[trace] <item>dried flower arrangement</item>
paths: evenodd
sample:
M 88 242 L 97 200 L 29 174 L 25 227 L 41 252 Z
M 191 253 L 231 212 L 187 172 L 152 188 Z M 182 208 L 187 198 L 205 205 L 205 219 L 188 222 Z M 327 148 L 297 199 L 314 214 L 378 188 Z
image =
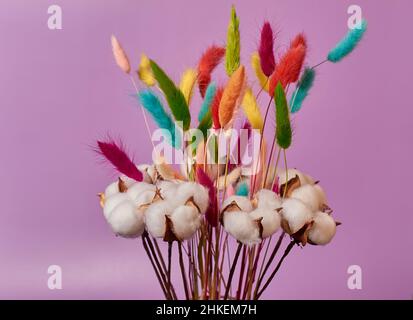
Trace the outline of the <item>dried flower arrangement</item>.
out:
M 148 114 L 167 137 L 167 141 L 173 148 L 182 150 L 185 160 L 179 171 L 158 154 L 156 163 L 149 165 L 136 165 L 127 154 L 122 144 L 111 141 L 98 141 L 97 151 L 117 169 L 121 176 L 99 195 L 104 216 L 115 234 L 127 238 L 140 237 L 166 299 L 177 299 L 178 295 L 171 277 L 173 242 L 177 242 L 179 267 L 181 272 L 184 298 L 189 299 L 259 299 L 294 246 L 325 245 L 334 237 L 338 223 L 334 219 L 324 191 L 317 180 L 298 170 L 287 167 L 286 151 L 292 143 L 290 115 L 299 111 L 314 82 L 316 68 L 325 62 L 336 63 L 349 54 L 359 43 L 367 27 L 365 20 L 347 34 L 328 54 L 326 60 L 312 67 L 304 67 L 307 50 L 307 41 L 304 34 L 298 34 L 291 42 L 285 53 L 277 60 L 274 54 L 274 36 L 271 25 L 267 22 L 263 24 L 258 51 L 252 55 L 251 63 L 261 89 L 255 96 L 247 80 L 246 71 L 240 60 L 240 43 L 239 20 L 233 6 L 227 34 L 226 47 L 210 46 L 201 57 L 197 67 L 184 72 L 178 87 L 158 64 L 143 54 L 137 72 L 140 90 L 134 79 L 128 57 L 116 38 L 112 36 L 113 54 L 118 65 L 131 79 L 142 107 L 143 116 L 149 135 Z M 241 106 L 246 118 L 242 127 L 250 134 L 253 130 L 260 134 L 258 156 L 247 166 L 230 162 L 230 152 L 216 158 L 211 162 L 205 161 L 210 150 L 215 154 L 217 141 L 230 139 L 236 116 Z M 185 140 L 190 133 L 191 116 L 189 107 L 196 85 L 203 100 L 198 116 L 198 128 L 203 134 L 201 141 Z M 263 133 L 269 121 L 268 116 L 273 101 L 275 106 L 275 127 L 271 148 L 268 154 Z M 225 86 L 218 86 L 211 81 L 213 70 L 224 60 L 228 79 Z M 263 91 L 269 93 L 269 101 L 263 117 L 257 100 Z M 291 238 L 277 264 L 273 262 L 287 235 Z M 166 111 L 155 90 L 162 94 L 172 113 Z M 168 244 L 166 254 L 156 239 L 163 239 Z M 237 242 L 235 254 L 231 255 L 231 237 Z M 278 168 L 282 152 L 284 161 L 284 169 Z M 287 102 L 288 90 L 293 84 L 295 88 Z M 274 235 L 280 233 L 277 241 Z

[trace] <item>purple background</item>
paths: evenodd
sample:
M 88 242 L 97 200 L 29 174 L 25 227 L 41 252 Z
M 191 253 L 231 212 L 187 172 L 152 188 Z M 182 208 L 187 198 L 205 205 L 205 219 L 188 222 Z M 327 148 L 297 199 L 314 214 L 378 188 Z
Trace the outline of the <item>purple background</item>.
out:
M 127 51 L 135 68 L 142 51 L 159 62 L 177 81 L 184 68 L 194 66 L 203 50 L 213 42 L 224 44 L 230 4 L 234 2 L 241 20 L 242 60 L 248 67 L 251 81 L 255 81 L 249 66 L 249 56 L 256 48 L 260 27 L 264 18 L 272 22 L 279 32 L 277 47 L 282 50 L 293 35 L 304 30 L 309 40 L 308 64 L 312 65 L 322 60 L 330 48 L 345 32 L 347 24 L 347 7 L 355 1 L 105 1 L 105 6 L 99 1 L 21 1 L 1 1 L 0 10 L 0 134 L 2 142 L 0 169 L 1 220 L 0 227 L 0 298 L 126 298 L 137 299 L 161 297 L 161 293 L 140 242 L 115 238 L 104 221 L 96 196 L 113 178 L 111 171 L 99 164 L 89 146 L 97 139 L 110 132 L 123 138 L 140 162 L 149 162 L 151 147 L 139 112 L 129 95 L 133 91 L 129 81 L 114 64 L 108 38 L 115 33 Z M 344 222 L 332 244 L 325 247 L 309 247 L 293 252 L 264 297 L 273 299 L 312 298 L 335 299 L 396 298 L 409 299 L 413 296 L 412 215 L 413 204 L 410 193 L 413 171 L 409 168 L 412 162 L 412 110 L 410 100 L 412 67 L 411 14 L 413 7 L 409 1 L 358 1 L 369 24 L 369 31 L 357 52 L 337 65 L 326 64 L 319 68 L 316 84 L 302 111 L 294 119 L 294 144 L 288 153 L 290 166 L 298 167 L 320 179 L 327 192 L 337 220 Z M 47 27 L 47 6 L 59 3 L 63 10 L 63 30 L 50 31 Z M 63 269 L 63 290 L 49 290 L 47 286 L 47 267 L 58 263 Z M 347 289 L 347 267 L 354 264 L 361 265 L 363 272 L 363 290 Z

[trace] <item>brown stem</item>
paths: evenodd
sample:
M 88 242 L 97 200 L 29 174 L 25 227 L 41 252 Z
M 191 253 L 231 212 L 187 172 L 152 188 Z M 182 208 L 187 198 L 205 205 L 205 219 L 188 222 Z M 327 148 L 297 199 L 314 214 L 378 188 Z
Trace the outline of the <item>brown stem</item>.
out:
M 242 280 L 244 275 L 245 269 L 246 251 L 246 246 L 244 246 L 242 258 L 241 265 L 241 270 L 240 270 L 238 286 L 236 297 L 237 300 L 240 300 L 241 296 L 242 284 Z
M 255 290 L 254 296 L 256 296 L 265 275 L 268 270 L 278 251 L 280 247 L 285 234 L 283 231 L 279 238 L 267 263 L 262 274 L 261 273 L 261 277 L 258 278 L 257 284 Z
M 224 300 L 227 300 L 229 291 L 229 289 L 231 286 L 232 280 L 235 270 L 236 265 L 239 257 L 242 246 L 242 243 L 239 243 L 237 249 L 232 265 L 229 275 L 227 283 L 227 286 L 225 291 Z
M 161 279 L 160 272 L 157 267 L 151 254 L 147 244 L 143 235 L 142 237 L 142 241 L 144 249 L 145 249 L 146 253 L 149 258 L 156 275 L 156 276 L 164 294 L 166 299 L 169 300 L 171 300 L 171 296 L 170 295 L 166 290 L 165 286 Z
M 267 120 L 268 115 L 270 106 L 273 99 L 273 97 L 272 95 L 267 106 L 264 118 L 262 131 L 261 133 L 259 149 L 260 149 L 260 155 L 259 157 L 261 156 L 261 151 L 263 140 L 265 127 Z M 256 179 L 257 176 L 255 171 L 257 171 L 258 167 L 257 169 L 258 163 L 260 161 L 257 161 L 257 165 L 255 167 L 254 173 L 253 182 L 251 190 L 251 197 L 253 194 L 255 189 Z M 260 160 L 259 158 L 258 159 L 259 160 Z
M 159 255 L 162 263 L 163 260 L 162 255 L 157 244 L 156 239 L 153 239 L 158 249 L 156 252 L 150 238 L 147 233 L 144 233 L 144 235 L 151 251 L 153 255 L 155 262 L 157 265 L 161 273 L 160 273 L 163 280 L 166 285 L 167 281 L 166 275 L 167 271 L 165 266 L 162 270 L 161 264 L 158 259 L 158 257 L 156 254 L 157 251 Z M 166 287 L 169 292 L 171 293 L 172 299 L 177 299 L 177 296 L 173 286 L 172 284 L 170 288 Z
M 171 270 L 172 252 L 172 248 L 173 242 L 171 241 L 169 242 L 168 243 L 168 262 L 167 277 L 167 282 L 169 290 L 172 286 L 171 279 Z
M 280 268 L 282 264 L 282 263 L 293 247 L 296 243 L 295 240 L 292 240 L 286 248 L 284 253 L 276 267 L 270 276 L 267 280 L 262 289 L 262 290 L 259 291 L 255 298 L 255 300 L 258 300 L 262 294 L 271 282 L 274 277 Z
M 181 272 L 185 294 L 186 300 L 189 300 L 189 292 L 188 285 L 186 277 L 185 268 L 183 259 L 182 248 L 182 244 L 180 241 L 178 244 L 179 258 L 179 260 Z

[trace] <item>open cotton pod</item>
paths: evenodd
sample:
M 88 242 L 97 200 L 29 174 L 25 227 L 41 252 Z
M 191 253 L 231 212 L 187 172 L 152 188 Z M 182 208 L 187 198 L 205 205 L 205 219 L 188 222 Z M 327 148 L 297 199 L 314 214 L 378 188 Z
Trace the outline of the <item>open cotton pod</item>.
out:
M 113 232 L 123 237 L 131 238 L 140 236 L 144 230 L 144 222 L 143 211 L 138 209 L 130 197 L 125 193 L 118 193 L 105 198 L 103 210 L 104 215 Z
M 142 194 L 152 192 L 152 198 L 154 194 L 156 189 L 155 185 L 144 182 L 138 182 L 129 187 L 126 192 L 134 201 L 139 202 L 139 199 L 142 199 Z
M 315 214 L 314 218 L 314 222 L 310 229 L 309 228 L 308 239 L 309 243 L 317 245 L 325 245 L 329 243 L 335 235 L 336 231 L 336 227 L 337 223 L 335 221 L 332 216 L 327 213 L 319 211 Z
M 163 199 L 169 200 L 170 199 L 174 199 L 176 195 L 177 190 L 180 184 L 179 183 L 166 180 L 160 180 L 162 181 L 158 181 L 156 185 L 160 191 L 160 193 Z
M 312 185 L 308 184 L 300 187 L 292 191 L 290 197 L 296 199 L 300 200 L 306 204 L 313 212 L 317 212 L 321 209 L 323 204 L 322 199 L 320 195 L 320 191 L 316 188 L 316 185 Z
M 240 211 L 232 211 L 228 212 L 224 212 L 223 217 L 223 225 L 225 230 L 232 236 L 240 242 L 247 245 L 251 245 L 256 244 L 261 242 L 262 227 L 260 221 L 261 220 L 255 220 L 251 217 L 249 213 Z
M 156 238 L 164 238 L 167 229 L 166 226 L 167 222 L 166 215 L 170 216 L 175 208 L 177 207 L 173 202 L 164 200 L 160 200 L 150 205 L 147 209 L 145 213 L 145 220 L 146 228 L 151 235 Z
M 297 176 L 298 176 L 300 184 L 301 187 L 301 185 L 310 184 L 314 184 L 315 182 L 312 177 L 309 176 L 305 174 L 297 169 L 289 169 L 287 170 L 280 170 L 277 174 L 279 180 L 278 181 L 280 187 L 284 185 L 285 184 L 287 180 L 287 175 L 288 177 L 288 181 L 289 181 Z
M 281 213 L 282 221 L 281 225 L 286 233 L 292 235 L 299 231 L 307 224 L 311 222 L 313 218 L 313 214 L 311 210 L 305 203 L 300 200 L 292 198 L 288 198 L 282 201 L 282 207 Z
M 194 203 L 195 206 L 199 209 L 200 213 L 204 214 L 208 208 L 209 202 L 209 194 L 207 189 L 203 186 L 197 183 L 193 182 L 182 182 L 178 187 L 176 191 L 176 195 L 175 199 L 179 204 L 183 204 L 187 203 L 187 201 L 191 199 Z
M 177 239 L 181 241 L 186 240 L 191 238 L 201 225 L 201 216 L 196 207 L 189 205 L 181 205 L 174 210 L 170 216 L 172 230 Z
M 250 211 L 250 216 L 253 220 L 257 221 L 262 220 L 260 222 L 262 226 L 262 238 L 267 238 L 274 234 L 280 228 L 281 218 L 280 214 L 278 209 L 274 208 L 270 209 L 269 207 L 259 207 L 251 212 Z
M 272 210 L 273 210 L 281 208 L 282 204 L 281 198 L 274 192 L 270 190 L 266 189 L 262 189 L 256 193 L 253 200 L 253 204 L 258 208 L 266 208 Z
M 111 196 L 120 192 L 126 192 L 128 188 L 129 188 L 136 183 L 136 181 L 132 179 L 125 176 L 121 176 L 114 182 L 109 185 L 105 190 L 104 194 L 105 198 L 107 198 Z
M 158 175 L 157 171 L 154 165 L 142 164 L 141 164 L 136 167 L 143 173 L 143 181 L 147 183 L 153 184 L 157 179 L 157 175 Z
M 247 197 L 234 195 L 235 196 L 231 196 L 226 199 L 225 200 L 222 205 L 222 213 L 223 213 L 227 211 L 239 211 L 248 212 L 252 211 L 253 208 L 251 202 Z

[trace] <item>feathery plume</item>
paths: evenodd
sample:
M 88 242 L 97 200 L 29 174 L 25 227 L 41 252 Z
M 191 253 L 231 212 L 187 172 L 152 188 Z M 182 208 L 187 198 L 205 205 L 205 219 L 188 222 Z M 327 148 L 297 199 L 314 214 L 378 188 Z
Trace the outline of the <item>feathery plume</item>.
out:
M 269 22 L 265 21 L 263 25 L 261 32 L 261 36 L 259 48 L 258 52 L 259 54 L 261 66 L 263 72 L 268 78 L 272 74 L 275 68 L 274 45 L 274 38 L 273 31 Z
M 221 100 L 223 95 L 224 89 L 223 87 L 218 87 L 218 88 L 215 95 L 211 105 L 211 114 L 214 128 L 217 129 L 221 128 L 220 122 L 219 119 L 219 108 Z
M 199 165 L 196 170 L 196 176 L 199 183 L 208 189 L 209 199 L 209 206 L 207 210 L 205 215 L 206 219 L 211 226 L 216 227 L 218 224 L 218 218 L 217 199 L 216 197 L 217 193 L 216 189 L 212 181 Z
M 225 48 L 220 47 L 212 45 L 204 52 L 198 64 L 198 84 L 200 92 L 202 97 L 204 97 L 207 88 L 211 80 L 211 74 L 213 71 L 221 61 L 225 53 Z
M 331 62 L 335 63 L 338 62 L 352 52 L 361 40 L 364 34 L 367 29 L 367 21 L 363 19 L 359 25 L 353 29 L 348 31 L 345 37 L 339 41 L 336 45 L 328 54 L 327 59 Z
M 139 101 L 143 107 L 147 110 L 156 124 L 162 129 L 167 132 L 166 136 L 171 138 L 166 140 L 174 147 L 178 149 L 180 146 L 179 134 L 178 137 L 175 132 L 175 124 L 170 115 L 166 113 L 166 112 L 161 102 L 157 96 L 149 89 L 145 90 L 141 90 L 138 94 Z
M 137 181 L 142 181 L 143 177 L 142 173 L 138 170 L 136 166 L 127 154 L 122 143 L 116 144 L 113 140 L 109 139 L 110 140 L 106 142 L 102 141 L 97 141 L 98 148 L 97 152 L 106 158 L 115 168 L 119 172 Z
M 224 90 L 219 106 L 219 122 L 222 128 L 227 127 L 231 122 L 238 106 L 239 101 L 243 92 L 245 84 L 245 68 L 241 65 L 232 75 L 229 80 Z
M 142 53 L 140 62 L 137 73 L 140 80 L 148 86 L 150 87 L 155 85 L 155 79 L 152 71 L 150 65 L 150 61 L 148 57 L 144 54 L 143 55 Z
M 174 83 L 160 67 L 152 60 L 150 60 L 151 69 L 152 69 L 154 76 L 158 83 L 160 88 L 163 92 L 165 96 L 169 106 L 176 121 L 182 121 L 184 131 L 189 129 L 191 119 L 190 116 L 188 105 L 182 92 L 178 89 Z
M 275 87 L 276 87 L 279 81 L 282 85 L 285 88 L 288 84 L 296 82 L 298 80 L 302 66 L 303 65 L 306 53 L 306 48 L 302 45 L 298 45 L 297 47 L 293 47 L 288 50 L 277 65 L 274 72 L 271 77 L 269 82 L 269 91 L 270 95 L 274 94 Z
M 288 108 L 285 93 L 281 82 L 278 82 L 275 90 L 275 94 L 276 118 L 276 136 L 278 145 L 282 148 L 287 149 L 291 144 L 292 135 Z
M 129 60 L 124 50 L 114 35 L 111 36 L 111 41 L 112 49 L 115 60 L 117 64 L 121 69 L 123 71 L 128 74 L 130 74 L 129 73 L 131 69 L 130 65 Z
M 254 95 L 251 89 L 247 88 L 242 101 L 242 106 L 245 114 L 252 127 L 253 128 L 262 131 L 263 125 L 263 119 L 258 105 Z
M 204 118 L 206 114 L 210 109 L 210 107 L 213 101 L 217 88 L 215 84 L 213 82 L 209 84 L 207 90 L 206 90 L 204 99 L 199 112 L 198 117 L 199 122 L 201 122 L 203 118 Z
M 307 41 L 305 35 L 302 33 L 300 33 L 291 41 L 290 48 L 295 48 L 301 45 L 307 48 Z
M 262 70 L 260 60 L 259 54 L 256 52 L 254 52 L 251 57 L 251 65 L 253 69 L 260 84 L 261 88 L 268 92 L 269 90 L 269 80 L 266 76 Z
M 231 76 L 238 68 L 240 64 L 240 44 L 239 19 L 236 14 L 235 8 L 236 7 L 232 6 L 231 11 L 231 18 L 228 27 L 227 35 L 226 58 L 225 65 L 228 76 Z
M 306 68 L 303 73 L 297 85 L 297 87 L 293 93 L 290 101 L 290 105 L 291 113 L 295 113 L 299 111 L 301 109 L 303 101 L 307 96 L 309 92 L 309 91 L 313 85 L 315 76 L 315 70 L 311 68 Z
M 193 69 L 188 69 L 183 73 L 180 84 L 180 89 L 183 94 L 188 105 L 189 107 L 193 92 L 193 90 L 194 86 L 197 79 L 197 75 L 198 75 L 197 71 Z

